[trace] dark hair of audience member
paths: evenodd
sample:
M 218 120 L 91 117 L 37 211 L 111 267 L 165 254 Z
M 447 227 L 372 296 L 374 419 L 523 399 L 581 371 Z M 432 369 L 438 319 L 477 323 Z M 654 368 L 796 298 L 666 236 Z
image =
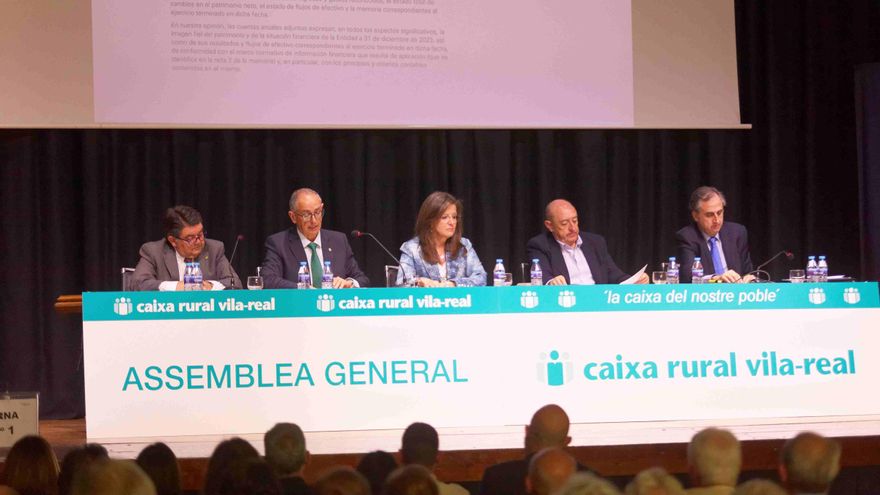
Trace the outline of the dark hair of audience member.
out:
M 431 473 L 426 467 L 416 464 L 411 464 L 399 468 L 390 474 L 386 482 L 384 490 L 384 495 L 438 495 L 439 491 L 437 484 Z
M 355 469 L 364 476 L 368 481 L 373 495 L 379 495 L 389 474 L 395 470 L 398 466 L 397 462 L 394 457 L 390 453 L 381 450 L 371 452 L 363 456 Z
M 233 480 L 244 479 L 250 460 L 260 460 L 259 453 L 251 444 L 240 438 L 236 437 L 222 442 L 215 448 L 209 460 L 203 490 L 203 495 L 229 495 Z
M 180 471 L 177 459 L 174 453 L 166 444 L 159 442 L 150 445 L 144 448 L 137 457 L 136 462 L 140 467 L 154 483 L 158 495 L 177 495 L 181 493 Z
M 348 466 L 339 466 L 341 467 L 332 468 L 320 476 L 313 488 L 313 495 L 371 495 L 370 486 L 366 478 L 360 473 L 354 469 Z
M 46 440 L 38 436 L 30 435 L 22 438 L 13 445 L 6 457 L 4 469 L 0 477 L 0 485 L 5 485 L 16 490 L 21 495 L 55 495 L 58 491 L 58 481 L 59 467 L 57 459 L 51 447 Z
M 87 468 L 93 461 L 110 458 L 106 449 L 98 444 L 86 444 L 86 445 L 70 451 L 65 455 L 61 464 L 60 473 L 58 479 L 58 495 L 70 495 L 72 488 L 73 480 L 77 473 Z
M 282 492 L 278 480 L 269 464 L 264 459 L 250 459 L 244 464 L 244 469 L 237 473 L 241 475 L 241 478 L 233 478 L 226 492 L 232 495 L 281 495 Z

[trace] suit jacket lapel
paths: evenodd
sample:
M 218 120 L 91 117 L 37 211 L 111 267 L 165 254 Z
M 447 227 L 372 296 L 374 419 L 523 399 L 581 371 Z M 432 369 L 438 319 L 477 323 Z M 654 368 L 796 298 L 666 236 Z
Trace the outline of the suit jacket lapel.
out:
M 544 269 L 552 269 L 552 273 L 558 273 L 564 276 L 567 283 L 570 283 L 570 276 L 559 244 L 550 232 L 547 232 L 547 238 L 550 245 L 550 261 L 551 267 L 541 268 Z
M 179 273 L 176 255 L 176 250 L 165 242 L 163 249 L 163 258 L 165 266 L 171 280 L 180 280 L 180 273 Z
M 204 248 L 198 257 L 196 261 L 199 262 L 203 277 L 203 280 L 217 280 L 212 268 L 211 261 L 213 260 L 209 260 L 209 255 L 207 245 L 206 243 Z
M 331 261 L 331 269 L 336 277 L 340 272 L 341 268 L 337 265 L 336 261 L 337 261 L 336 253 L 333 248 L 335 248 L 328 241 L 328 237 L 322 229 L 321 234 L 321 240 L 322 244 L 321 248 L 324 261 Z
M 304 249 L 295 226 L 288 230 L 288 241 L 287 245 L 290 252 L 296 262 L 296 268 L 298 269 L 299 262 L 305 261 L 308 264 L 310 260 Z
M 584 254 L 594 280 L 596 284 L 604 284 L 608 282 L 604 268 L 600 265 L 598 257 L 592 244 L 588 244 L 588 242 L 582 238 L 582 242 L 581 249 Z
M 712 256 L 712 254 L 709 248 L 709 242 L 705 239 L 701 230 L 694 223 L 693 227 L 695 231 L 698 242 L 700 255 L 704 270 L 704 274 L 708 275 L 716 273 Z

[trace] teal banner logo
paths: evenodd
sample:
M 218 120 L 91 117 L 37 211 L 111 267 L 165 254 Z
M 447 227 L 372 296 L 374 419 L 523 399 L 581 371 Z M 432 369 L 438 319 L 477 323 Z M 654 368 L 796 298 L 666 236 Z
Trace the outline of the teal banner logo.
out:
M 541 353 L 538 364 L 538 380 L 541 382 L 553 387 L 562 386 L 573 378 L 573 365 L 567 353 L 560 354 L 557 350 L 553 350 L 549 353 Z
M 114 313 L 120 316 L 127 316 L 133 312 L 133 307 L 131 299 L 132 298 L 120 297 L 115 299 L 113 309 Z

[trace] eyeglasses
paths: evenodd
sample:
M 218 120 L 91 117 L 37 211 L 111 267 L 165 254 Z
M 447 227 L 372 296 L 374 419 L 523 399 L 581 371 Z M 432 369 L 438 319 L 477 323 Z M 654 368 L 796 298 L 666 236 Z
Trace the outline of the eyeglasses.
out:
M 295 212 L 295 214 L 300 220 L 305 221 L 309 221 L 313 219 L 321 219 L 325 212 L 325 208 L 320 208 L 322 209 L 312 212 Z
M 204 230 L 199 233 L 194 235 L 187 236 L 186 238 L 174 237 L 190 245 L 194 244 L 199 241 L 204 241 L 206 234 Z

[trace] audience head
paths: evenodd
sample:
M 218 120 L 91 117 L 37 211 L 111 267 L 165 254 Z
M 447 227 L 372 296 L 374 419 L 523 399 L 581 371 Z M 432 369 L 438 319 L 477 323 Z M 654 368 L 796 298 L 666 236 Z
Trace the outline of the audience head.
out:
M 408 426 L 403 434 L 401 450 L 400 449 L 403 465 L 414 464 L 418 464 L 432 470 L 437 461 L 439 446 L 439 439 L 437 431 L 429 424 L 416 422 Z
M 352 468 L 347 466 L 344 466 L 331 469 L 319 477 L 313 488 L 313 495 L 371 495 L 370 486 L 366 478 L 358 472 Z
M 551 404 L 541 407 L 533 416 L 530 423 L 526 428 L 525 443 L 526 453 L 530 455 L 549 447 L 565 447 L 570 443 L 571 439 L 568 435 L 570 423 L 567 413 L 558 405 Z
M 687 458 L 690 476 L 692 484 L 697 487 L 706 486 L 722 486 L 735 487 L 737 482 L 741 467 L 741 450 L 739 442 L 730 431 L 716 428 L 706 428 L 693 436 L 687 448 Z
M 439 489 L 435 479 L 431 473 L 426 467 L 415 464 L 411 464 L 399 468 L 390 474 L 386 482 L 384 495 L 439 495 Z
M 214 450 L 209 460 L 203 490 L 204 495 L 224 495 L 229 493 L 228 487 L 232 485 L 233 480 L 240 480 L 246 478 L 245 473 L 251 460 L 260 460 L 259 453 L 251 444 L 240 438 L 233 438 L 221 442 Z
M 576 472 L 577 464 L 574 458 L 557 446 L 541 450 L 530 459 L 526 481 L 527 492 L 536 495 L 549 495 L 557 491 Z
M 53 495 L 57 493 L 59 469 L 58 461 L 51 447 L 46 440 L 38 436 L 30 435 L 22 438 L 13 445 L 6 457 L 4 469 L 0 477 L 0 485 L 5 485 L 17 491 L 21 495 L 39 495 L 46 494 Z
M 177 459 L 172 450 L 165 444 L 160 442 L 152 444 L 144 448 L 136 458 L 136 463 L 147 475 L 152 481 L 155 486 L 158 495 L 176 495 L 181 493 L 181 486 L 180 471 Z
M 314 190 L 307 188 L 301 188 L 294 191 L 291 196 L 289 202 L 289 217 L 300 233 L 310 241 L 314 241 L 321 230 L 324 212 L 324 204 L 319 194 Z
M 397 462 L 394 457 L 390 453 L 383 451 L 374 451 L 363 456 L 357 466 L 356 470 L 364 476 L 368 481 L 373 495 L 379 495 L 389 474 L 395 470 L 398 466 Z
M 67 453 L 63 459 L 58 480 L 59 495 L 70 495 L 73 481 L 77 473 L 88 468 L 94 462 L 100 460 L 109 458 L 106 448 L 98 444 L 86 444 Z
M 644 470 L 637 474 L 635 478 L 628 484 L 625 491 L 626 495 L 684 495 L 684 490 L 680 482 L 674 477 L 667 473 L 664 469 L 655 467 Z
M 716 188 L 708 186 L 702 186 L 694 190 L 690 198 L 689 207 L 692 217 L 694 221 L 702 232 L 711 237 L 717 235 L 723 225 L 724 219 L 724 210 L 726 206 L 726 200 L 723 194 Z
M 556 199 L 547 204 L 545 208 L 545 216 L 544 225 L 552 234 L 557 241 L 562 242 L 572 247 L 576 245 L 580 230 L 578 220 L 578 214 L 575 208 L 569 201 L 562 199 Z
M 578 472 L 569 477 L 568 481 L 555 493 L 559 495 L 622 495 L 617 487 L 610 482 L 591 473 L 584 473 Z
M 430 194 L 423 202 L 418 213 L 415 228 L 415 234 L 419 239 L 422 255 L 428 263 L 439 263 L 440 259 L 435 246 L 439 243 L 445 243 L 447 250 L 453 258 L 460 255 L 463 226 L 462 218 L 463 214 L 463 206 L 461 202 L 449 193 L 437 191 Z
M 772 481 L 760 479 L 754 479 L 743 483 L 738 486 L 733 493 L 733 495 L 787 495 L 784 489 Z
M 290 423 L 278 423 L 269 430 L 264 436 L 265 459 L 278 477 L 285 477 L 299 475 L 306 464 L 309 457 L 303 432 L 298 425 Z
M 164 225 L 166 240 L 183 258 L 197 258 L 205 246 L 205 240 L 202 216 L 196 209 L 185 205 L 179 205 L 166 209 Z
M 102 459 L 91 463 L 88 467 L 77 473 L 73 481 L 72 495 L 156 495 L 155 487 L 149 478 L 134 462 L 109 459 Z
M 790 492 L 826 493 L 840 470 L 841 445 L 837 442 L 812 432 L 804 432 L 789 440 L 783 445 L 779 470 L 780 478 Z

